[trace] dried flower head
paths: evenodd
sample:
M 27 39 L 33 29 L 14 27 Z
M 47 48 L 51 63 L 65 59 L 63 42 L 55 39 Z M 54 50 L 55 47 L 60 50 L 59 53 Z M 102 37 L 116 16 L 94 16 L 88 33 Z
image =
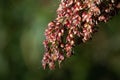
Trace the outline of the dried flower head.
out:
M 66 58 L 70 57 L 73 53 L 73 47 L 77 45 L 78 44 L 76 43 L 85 42 L 91 38 L 93 33 L 94 33 L 96 27 L 99 22 L 106 22 L 113 16 L 117 13 L 118 8 L 116 7 L 118 4 L 118 0 L 61 0 L 61 2 L 57 10 L 57 18 L 53 21 L 48 24 L 48 28 L 45 31 L 46 40 L 43 42 L 45 49 L 45 53 L 42 60 L 42 65 L 45 70 L 47 64 L 51 70 L 55 68 L 55 65 L 57 61 L 60 67 L 61 62 L 65 60 L 65 58 Z M 77 39 L 79 40 L 76 40 Z

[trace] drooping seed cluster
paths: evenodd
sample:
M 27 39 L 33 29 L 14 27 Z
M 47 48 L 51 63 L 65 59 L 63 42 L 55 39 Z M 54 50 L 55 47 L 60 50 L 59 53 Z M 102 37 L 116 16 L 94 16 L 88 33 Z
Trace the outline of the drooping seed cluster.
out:
M 54 69 L 57 61 L 60 66 L 60 64 L 66 57 L 70 57 L 73 53 L 73 47 L 81 42 L 85 42 L 91 38 L 93 33 L 94 33 L 95 27 L 99 22 L 107 22 L 112 16 L 116 14 L 117 8 L 116 9 L 117 4 L 117 0 L 61 0 L 61 2 L 58 9 L 57 10 L 57 18 L 53 21 L 48 24 L 48 28 L 45 31 L 46 40 L 43 42 L 45 49 L 45 53 L 42 60 L 42 65 L 44 69 L 45 69 L 47 65 L 48 65 L 50 69 Z

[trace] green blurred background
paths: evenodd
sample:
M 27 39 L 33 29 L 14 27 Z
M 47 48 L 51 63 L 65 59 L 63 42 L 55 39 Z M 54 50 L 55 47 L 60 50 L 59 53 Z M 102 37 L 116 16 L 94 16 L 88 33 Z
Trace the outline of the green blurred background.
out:
M 45 28 L 47 28 L 47 25 L 50 21 L 55 19 L 56 15 L 56 10 L 60 1 L 61 0 L 0 0 L 0 80 L 120 80 L 120 13 L 112 18 L 109 22 L 100 24 L 99 27 L 100 27 L 98 32 L 94 34 L 93 39 L 84 44 L 75 47 L 75 55 L 68 59 L 64 62 L 63 61 L 62 66 L 59 70 L 58 66 L 55 70 L 52 71 L 48 69 L 44 70 L 43 69 L 41 65 L 41 60 L 44 52 L 44 48 L 42 43 L 45 38 L 44 33 Z

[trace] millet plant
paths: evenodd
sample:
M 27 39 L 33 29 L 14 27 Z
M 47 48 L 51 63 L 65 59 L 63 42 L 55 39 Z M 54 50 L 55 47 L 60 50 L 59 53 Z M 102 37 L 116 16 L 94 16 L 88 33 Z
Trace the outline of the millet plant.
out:
M 45 70 L 46 66 L 48 66 L 51 70 L 55 68 L 55 64 L 58 63 L 60 67 L 61 62 L 73 55 L 74 50 L 73 49 L 75 46 L 81 44 L 79 43 L 84 43 L 87 41 L 92 38 L 93 33 L 96 32 L 97 26 L 100 22 L 106 22 L 113 16 L 117 14 L 120 7 L 119 5 L 119 1 L 117 0 L 61 0 L 61 1 L 57 10 L 57 15 L 56 19 L 52 21 L 48 24 L 48 28 L 45 30 L 45 34 L 46 38 L 43 43 L 45 48 L 45 53 L 42 60 L 42 65 Z

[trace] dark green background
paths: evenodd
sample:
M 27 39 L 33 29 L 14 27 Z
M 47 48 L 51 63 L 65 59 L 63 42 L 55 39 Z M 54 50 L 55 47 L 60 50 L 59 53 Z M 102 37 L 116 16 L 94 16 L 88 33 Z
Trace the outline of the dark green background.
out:
M 56 10 L 60 1 L 61 0 L 0 0 L 0 80 L 120 80 L 120 13 L 112 18 L 109 22 L 100 24 L 98 32 L 94 34 L 93 39 L 84 44 L 75 47 L 75 55 L 68 59 L 62 63 L 62 68 L 59 69 L 58 66 L 55 70 L 51 71 L 49 69 L 43 70 L 42 66 L 41 65 L 41 60 L 44 52 L 44 48 L 42 43 L 45 38 L 44 33 L 45 28 L 47 28 L 47 25 L 50 21 L 55 19 L 56 15 Z

